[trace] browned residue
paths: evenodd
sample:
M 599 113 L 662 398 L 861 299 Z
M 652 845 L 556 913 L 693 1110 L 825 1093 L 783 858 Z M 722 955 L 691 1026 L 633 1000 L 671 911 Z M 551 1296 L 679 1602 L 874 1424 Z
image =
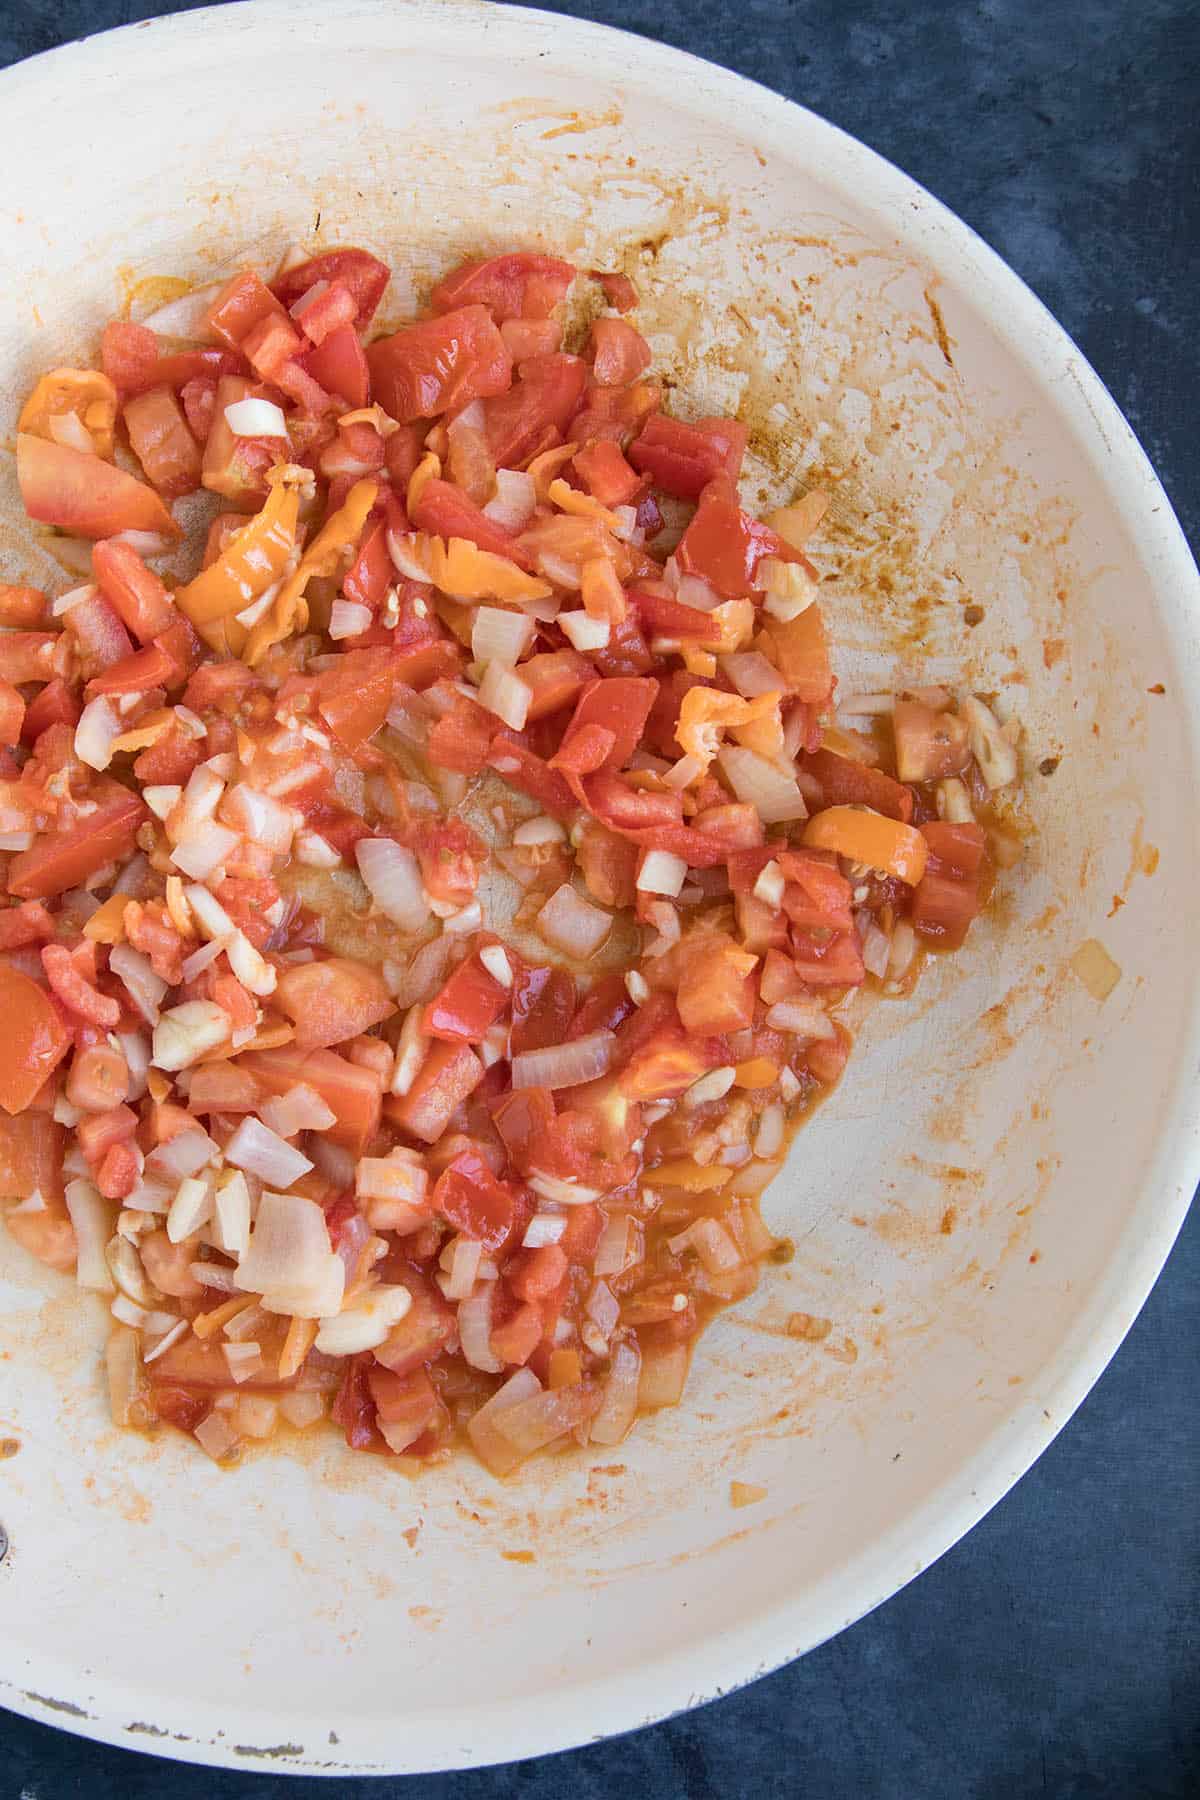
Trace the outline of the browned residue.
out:
M 954 367 L 950 342 L 941 308 L 931 287 L 927 287 L 923 295 L 932 323 L 937 344 L 948 367 Z

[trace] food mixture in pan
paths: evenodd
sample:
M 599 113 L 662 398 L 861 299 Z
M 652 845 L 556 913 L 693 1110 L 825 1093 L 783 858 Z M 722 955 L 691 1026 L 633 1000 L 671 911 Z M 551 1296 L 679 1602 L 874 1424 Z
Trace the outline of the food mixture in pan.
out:
M 331 1417 L 350 1445 L 415 1465 L 449 1456 L 462 1436 L 498 1476 L 547 1447 L 619 1444 L 640 1413 L 679 1402 L 696 1338 L 716 1310 L 751 1293 L 764 1260 L 787 1257 L 759 1210 L 795 1126 L 840 1076 L 851 1044 L 837 1008 L 854 988 L 908 993 L 926 951 L 959 949 L 1014 844 L 988 805 L 1018 775 L 1013 731 L 972 693 L 836 694 L 810 540 L 828 504 L 816 490 L 760 520 L 739 499 L 746 426 L 667 411 L 627 278 L 524 252 L 466 264 L 434 286 L 423 316 L 381 336 L 373 324 L 390 272 L 367 251 L 344 248 L 198 290 L 160 281 L 150 317 L 109 323 L 90 367 L 49 369 L 20 410 L 15 463 L 25 512 L 68 575 L 56 591 L 0 585 L 0 1186 L 11 1236 L 109 1307 L 108 1384 L 119 1423 L 178 1427 L 221 1463 L 254 1442 Z M 172 586 L 159 572 L 185 537 L 194 542 L 189 578 Z M 594 316 L 565 343 L 564 306 L 573 285 Z

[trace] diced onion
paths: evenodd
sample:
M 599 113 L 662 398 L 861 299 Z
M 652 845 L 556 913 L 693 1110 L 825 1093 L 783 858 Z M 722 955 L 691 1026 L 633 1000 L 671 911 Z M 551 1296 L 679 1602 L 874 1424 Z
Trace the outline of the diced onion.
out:
M 430 911 L 424 892 L 417 860 L 411 851 L 388 838 L 361 838 L 355 846 L 355 856 L 361 876 L 379 910 L 405 931 L 418 931 L 429 921 Z
M 1005 735 L 992 710 L 976 697 L 968 695 L 960 703 L 960 713 L 967 723 L 971 752 L 990 791 L 1001 789 L 1017 780 L 1018 760 L 1015 748 Z
M 364 1291 L 336 1315 L 322 1319 L 315 1341 L 315 1348 L 323 1354 L 339 1356 L 359 1354 L 376 1348 L 384 1342 L 390 1332 L 411 1310 L 412 1293 L 401 1284 L 389 1285 L 381 1284 Z
M 288 435 L 285 417 L 279 406 L 265 399 L 251 397 L 228 404 L 224 410 L 224 420 L 236 437 L 280 437 L 286 439 Z
M 198 1124 L 194 1124 L 178 1132 L 155 1149 L 148 1158 L 147 1173 L 149 1179 L 164 1179 L 178 1181 L 194 1176 L 202 1169 L 219 1159 L 219 1150 L 215 1141 Z
M 331 605 L 328 636 L 334 641 L 356 636 L 369 629 L 374 615 L 367 606 L 338 597 Z
M 471 648 L 474 660 L 487 664 L 495 661 L 514 667 L 531 646 L 535 629 L 533 621 L 523 613 L 481 604 L 476 610 L 472 626 Z
M 496 524 L 513 533 L 521 532 L 532 518 L 536 505 L 536 491 L 533 478 L 524 471 L 497 469 L 495 473 L 496 493 L 482 508 L 485 515 Z
M 567 1220 L 565 1215 L 539 1212 L 534 1214 L 529 1223 L 522 1238 L 522 1246 L 526 1248 L 541 1248 L 558 1242 L 566 1232 Z M 596 1270 L 599 1274 L 605 1271 Z
M 154 1028 L 151 1060 L 154 1067 L 170 1072 L 176 1072 L 190 1066 L 226 1040 L 230 1031 L 230 1015 L 212 1001 L 190 1001 L 171 1009 L 160 1016 Z
M 503 1365 L 491 1347 L 492 1322 L 496 1284 L 489 1282 L 482 1285 L 477 1292 L 460 1302 L 458 1309 L 458 1324 L 462 1353 L 466 1361 L 473 1367 L 487 1373 L 501 1373 Z
M 725 745 L 718 754 L 718 759 L 738 800 L 753 805 L 766 825 L 807 818 L 807 808 L 794 777 L 783 773 L 776 765 L 745 747 Z
M 106 769 L 112 759 L 114 742 L 123 732 L 125 726 L 105 695 L 98 695 L 87 703 L 82 712 L 75 730 L 74 745 L 76 755 L 89 766 L 99 771 Z
M 92 435 L 75 412 L 51 415 L 47 422 L 50 434 L 55 442 L 85 454 L 94 454 L 96 447 Z
M 512 841 L 515 846 L 525 847 L 564 842 L 566 838 L 566 832 L 560 823 L 546 815 L 539 815 L 531 819 L 524 821 L 515 828 L 512 835 Z
M 222 1462 L 240 1446 L 241 1440 L 237 1432 L 222 1413 L 214 1409 L 195 1427 L 193 1435 L 213 1461 Z
M 171 853 L 171 860 L 180 871 L 198 882 L 207 880 L 230 855 L 241 840 L 237 834 L 209 819 L 199 824 Z
M 733 1086 L 736 1076 L 736 1069 L 731 1065 L 724 1065 L 705 1074 L 687 1089 L 683 1097 L 684 1106 L 690 1109 L 723 1098 Z
M 1089 939 L 1084 941 L 1069 959 L 1069 965 L 1093 999 L 1103 1003 L 1119 982 L 1122 974 L 1121 968 L 1097 939 Z
M 569 883 L 562 883 L 537 913 L 537 928 L 545 940 L 579 961 L 586 961 L 594 955 L 610 934 L 613 922 L 612 915 L 582 898 Z
M 555 1089 L 577 1086 L 603 1075 L 611 1065 L 616 1052 L 616 1037 L 610 1030 L 599 1030 L 557 1046 L 518 1053 L 511 1061 L 511 1076 L 513 1089 L 542 1086 Z
M 221 940 L 211 940 L 183 960 L 181 970 L 184 982 L 191 982 L 223 954 L 224 944 Z
M 281 854 L 287 854 L 291 848 L 297 824 L 297 816 L 293 809 L 243 782 L 229 788 L 220 803 L 220 820 L 256 844 Z
M 258 1119 L 248 1116 L 242 1120 L 226 1148 L 226 1161 L 279 1189 L 286 1189 L 313 1168 L 312 1162 Z
M 51 604 L 50 611 L 52 617 L 61 617 L 81 602 L 94 598 L 98 593 L 98 589 L 92 584 L 88 583 L 77 587 L 54 599 Z
M 606 647 L 610 641 L 611 629 L 608 619 L 593 618 L 584 611 L 559 612 L 557 621 L 574 648 L 581 652 L 595 651 Z
M 642 1356 L 636 1338 L 632 1336 L 614 1345 L 609 1373 L 600 1407 L 590 1424 L 590 1442 L 605 1445 L 616 1445 L 622 1441 L 632 1426 L 637 1412 Z
M 753 896 L 773 909 L 781 907 L 786 883 L 779 863 L 772 858 L 761 870 L 753 888 Z
M 479 1241 L 460 1235 L 454 1241 L 447 1278 L 443 1286 L 444 1296 L 451 1301 L 462 1301 L 469 1297 L 475 1285 L 482 1256 L 482 1246 Z
M 78 1179 L 66 1183 L 65 1202 L 75 1234 L 77 1247 L 76 1282 L 83 1288 L 106 1295 L 114 1292 L 114 1286 L 105 1251 L 113 1232 L 116 1207 L 106 1200 L 90 1180 Z
M 800 1000 L 783 1000 L 770 1007 L 766 1015 L 766 1023 L 769 1028 L 791 1033 L 810 1040 L 825 1040 L 836 1036 L 836 1028 L 826 1012 L 818 1003 Z
M 760 652 L 748 651 L 720 657 L 720 664 L 739 694 L 746 698 L 755 698 L 764 694 L 778 691 L 783 684 L 779 670 Z
M 486 945 L 479 951 L 479 960 L 482 965 L 502 987 L 508 988 L 512 986 L 514 978 L 512 966 L 506 951 L 502 945 Z
M 157 1028 L 160 1019 L 159 1006 L 167 991 L 167 983 L 155 973 L 148 958 L 128 944 L 122 943 L 111 947 L 109 954 L 109 969 L 122 983 L 147 1023 Z M 228 1015 L 223 1015 L 225 1030 L 228 1026 Z
M 506 1411 L 541 1394 L 542 1388 L 537 1376 L 527 1368 L 519 1368 L 472 1417 L 467 1424 L 467 1433 L 477 1454 L 491 1473 L 502 1476 L 516 1467 L 521 1458 L 510 1442 L 498 1432 L 498 1422 Z
M 538 1196 L 554 1204 L 571 1205 L 590 1204 L 601 1199 L 601 1190 L 582 1185 L 572 1177 L 561 1177 L 534 1171 L 529 1178 L 529 1185 Z
M 764 611 L 781 622 L 790 622 L 810 607 L 817 597 L 817 585 L 801 565 L 772 557 L 761 559 L 755 579 L 765 591 Z
M 336 1114 L 313 1088 L 304 1083 L 299 1083 L 280 1096 L 274 1096 L 264 1101 L 259 1108 L 259 1114 L 265 1124 L 286 1140 L 308 1130 L 325 1131 L 336 1123 Z
M 225 1169 L 219 1178 L 214 1201 L 217 1245 L 225 1254 L 241 1257 L 248 1247 L 251 1221 L 251 1209 L 249 1189 L 244 1175 L 236 1169 Z
M 869 973 L 881 981 L 886 974 L 890 952 L 890 939 L 872 919 L 866 929 L 862 943 L 862 953 L 864 966 Z
M 267 1190 L 262 1194 L 249 1245 L 238 1261 L 237 1280 L 243 1289 L 261 1294 L 267 1310 L 288 1312 L 299 1317 L 326 1317 L 340 1309 L 346 1265 L 330 1248 L 323 1210 L 314 1200 Z
M 688 865 L 684 859 L 670 852 L 653 849 L 646 851 L 636 877 L 636 887 L 639 891 L 673 898 L 679 895 L 687 877 Z
M 478 703 L 513 730 L 524 729 L 533 695 L 529 687 L 509 665 L 499 660 L 488 662 L 477 695 Z
M 199 342 L 214 342 L 214 336 L 208 323 L 208 314 L 214 302 L 220 295 L 226 283 L 217 282 L 192 289 L 140 318 L 139 322 L 159 335 Z
M 325 1415 L 326 1405 L 324 1397 L 316 1391 L 294 1390 L 281 1395 L 279 1402 L 280 1412 L 290 1425 L 298 1429 L 305 1429 L 319 1420 Z
M 519 1461 L 545 1447 L 587 1420 L 597 1408 L 593 1393 L 581 1385 L 542 1392 L 501 1411 L 495 1422 L 496 1432 L 511 1445 Z

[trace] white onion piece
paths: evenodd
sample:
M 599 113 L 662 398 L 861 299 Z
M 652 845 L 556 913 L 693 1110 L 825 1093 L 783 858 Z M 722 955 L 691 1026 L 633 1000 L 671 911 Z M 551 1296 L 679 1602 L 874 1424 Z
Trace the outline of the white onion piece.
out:
M 213 1409 L 195 1428 L 193 1435 L 213 1461 L 221 1462 L 240 1446 L 241 1439 L 223 1413 Z
M 563 883 L 548 899 L 537 915 L 537 929 L 546 941 L 578 960 L 585 961 L 592 957 L 609 936 L 613 924 L 612 915 L 582 898 L 569 883 Z
M 607 646 L 610 640 L 611 628 L 607 620 L 594 618 L 585 611 L 559 612 L 557 621 L 574 648 L 582 653 L 599 650 Z
M 105 1199 L 90 1180 L 77 1179 L 66 1183 L 65 1202 L 75 1234 L 77 1247 L 76 1282 L 82 1288 L 108 1295 L 115 1291 L 106 1253 L 107 1246 L 112 1236 L 117 1207 Z
M 227 405 L 224 410 L 225 422 L 236 437 L 277 437 L 286 439 L 288 435 L 285 417 L 278 405 L 265 399 L 250 397 Z
M 496 493 L 482 508 L 483 513 L 496 524 L 513 533 L 518 533 L 530 522 L 536 507 L 536 491 L 533 478 L 524 471 L 497 469 L 495 473 Z
M 314 1200 L 267 1190 L 262 1194 L 248 1248 L 239 1259 L 236 1278 L 243 1289 L 261 1294 L 267 1310 L 292 1311 L 298 1316 L 323 1317 L 339 1311 L 346 1269 L 342 1260 L 331 1250 L 323 1210 Z M 275 1304 L 282 1296 L 301 1304 L 287 1307 Z M 321 1310 L 305 1310 L 302 1302 L 306 1299 Z
M 601 1191 L 581 1184 L 571 1177 L 560 1177 L 535 1171 L 529 1176 L 528 1184 L 538 1196 L 554 1204 L 589 1204 L 601 1199 Z
M 778 862 L 772 858 L 761 870 L 752 889 L 754 897 L 773 909 L 778 909 L 782 904 L 786 883 L 782 870 Z
M 108 767 L 113 755 L 112 744 L 124 731 L 124 724 L 105 695 L 98 695 L 87 703 L 82 712 L 75 731 L 74 746 L 76 755 L 89 766 L 99 771 Z
M 219 958 L 224 949 L 223 941 L 214 939 L 205 944 L 183 960 L 181 970 L 184 982 L 191 982 L 208 967 Z
M 539 1212 L 534 1214 L 530 1220 L 522 1239 L 522 1246 L 526 1248 L 541 1248 L 558 1242 L 565 1233 L 567 1222 L 565 1215 Z
M 372 623 L 373 615 L 370 608 L 360 603 L 338 598 L 333 601 L 330 611 L 329 637 L 336 641 L 356 636 L 368 629 Z
M 281 1096 L 273 1096 L 261 1103 L 258 1114 L 266 1125 L 284 1139 L 293 1137 L 306 1130 L 325 1131 L 336 1123 L 336 1115 L 316 1091 L 306 1083 L 299 1083 Z
M 51 601 L 50 611 L 52 617 L 62 617 L 75 606 L 96 596 L 98 591 L 95 585 L 89 583 L 77 587 Z
M 514 1089 L 539 1086 L 555 1089 L 577 1086 L 603 1075 L 611 1065 L 616 1052 L 616 1038 L 611 1030 L 599 1030 L 557 1046 L 518 1053 L 511 1061 L 511 1080 Z
M 186 840 L 176 845 L 171 854 L 171 860 L 178 869 L 198 882 L 207 881 L 233 852 L 240 840 L 238 834 L 210 820 L 201 823 L 190 831 Z
M 154 1029 L 151 1061 L 156 1068 L 175 1073 L 190 1066 L 226 1040 L 230 1032 L 231 1018 L 216 1002 L 192 1000 L 161 1014 Z
M 886 975 L 890 952 L 890 940 L 873 920 L 868 924 L 862 943 L 862 953 L 864 965 L 868 973 L 881 980 Z
M 242 1120 L 226 1148 L 226 1161 L 279 1189 L 285 1189 L 313 1168 L 312 1162 L 258 1119 L 248 1115 Z
M 754 698 L 777 691 L 784 685 L 779 671 L 761 652 L 749 651 L 725 655 L 719 659 L 723 669 L 740 695 L 746 698 Z
M 305 1429 L 319 1420 L 325 1415 L 326 1405 L 323 1395 L 314 1391 L 294 1390 L 282 1394 L 279 1403 L 280 1412 L 290 1425 L 297 1429 Z
M 817 1002 L 798 1000 L 786 1000 L 775 1003 L 767 1010 L 765 1023 L 772 1029 L 784 1031 L 812 1040 L 824 1040 L 836 1036 L 836 1029 L 825 1010 Z
M 481 663 L 490 664 L 494 660 L 513 668 L 530 648 L 535 632 L 534 622 L 522 613 L 498 607 L 481 605 L 476 610 L 472 626 L 471 644 L 473 657 Z
M 316 1170 L 336 1188 L 344 1189 L 354 1184 L 356 1160 L 352 1152 L 325 1136 L 319 1136 L 310 1142 L 311 1153 Z
M 201 1127 L 195 1125 L 176 1133 L 153 1151 L 147 1160 L 147 1177 L 151 1180 L 172 1179 L 176 1181 L 193 1176 L 220 1157 L 218 1145 Z
M 984 702 L 969 694 L 960 701 L 960 713 L 967 723 L 971 751 L 989 791 L 996 791 L 1015 781 L 1018 771 L 1017 751 L 1004 733 L 993 711 Z
M 383 1343 L 394 1326 L 403 1320 L 412 1307 L 412 1294 L 404 1285 L 381 1284 L 364 1291 L 336 1315 L 322 1319 L 314 1346 L 320 1353 L 338 1356 L 353 1355 L 376 1348 Z
M 278 853 L 287 854 L 291 847 L 297 824 L 297 816 L 293 809 L 243 782 L 229 789 L 220 802 L 220 820 L 255 843 Z
M 520 1455 L 498 1431 L 498 1422 L 506 1411 L 541 1394 L 541 1383 L 531 1370 L 520 1367 L 509 1379 L 473 1416 L 467 1424 L 467 1433 L 480 1460 L 494 1475 L 508 1474 L 521 1460 Z
M 738 800 L 753 805 L 764 823 L 768 825 L 807 818 L 807 808 L 794 777 L 783 773 L 775 764 L 747 748 L 725 745 L 718 754 L 718 759 Z
M 680 894 L 688 874 L 688 864 L 684 859 L 670 852 L 652 849 L 645 852 L 641 867 L 637 873 L 635 885 L 638 891 L 674 898 Z
M 519 730 L 524 728 L 532 698 L 532 691 L 510 665 L 498 659 L 488 663 L 477 693 L 478 703 L 512 729 Z
M 361 876 L 379 910 L 405 931 L 418 931 L 428 922 L 430 914 L 416 857 L 406 848 L 387 838 L 362 838 L 355 846 L 355 856 Z
M 633 1424 L 638 1405 L 638 1393 L 642 1367 L 642 1356 L 636 1338 L 631 1337 L 614 1345 L 609 1372 L 600 1408 L 591 1421 L 590 1442 L 606 1445 L 617 1445 L 624 1439 Z
M 47 421 L 48 430 L 54 442 L 86 454 L 94 454 L 96 447 L 92 435 L 75 412 L 51 415 Z
M 249 1189 L 244 1175 L 236 1169 L 222 1170 L 217 1186 L 214 1205 L 217 1246 L 227 1254 L 237 1257 L 242 1256 L 248 1247 L 251 1221 L 251 1206 Z
M 495 1283 L 484 1283 L 478 1292 L 461 1301 L 458 1308 L 458 1323 L 462 1354 L 471 1366 L 488 1373 L 501 1373 L 503 1364 L 491 1348 L 492 1319 L 495 1294 Z
M 112 946 L 109 953 L 109 969 L 120 980 L 148 1024 L 157 1028 L 160 1019 L 159 1010 L 160 1004 L 167 991 L 167 983 L 155 973 L 148 958 L 128 944 L 123 943 Z M 226 1029 L 228 1020 L 224 1015 Z
M 526 847 L 565 841 L 566 835 L 564 827 L 558 822 L 546 815 L 538 815 L 531 819 L 524 821 L 513 830 L 512 841 L 515 846 Z
M 212 1192 L 208 1184 L 189 1175 L 181 1182 L 167 1214 L 166 1227 L 168 1237 L 172 1243 L 178 1243 L 189 1237 L 209 1220 L 212 1210 Z
M 482 1246 L 479 1241 L 460 1235 L 455 1239 L 448 1272 L 442 1290 L 446 1299 L 455 1302 L 467 1299 L 474 1288 L 482 1255 Z
M 208 312 L 227 284 L 221 281 L 193 289 L 147 314 L 138 321 L 159 335 L 188 340 L 195 343 L 216 343 L 215 335 L 208 323 Z

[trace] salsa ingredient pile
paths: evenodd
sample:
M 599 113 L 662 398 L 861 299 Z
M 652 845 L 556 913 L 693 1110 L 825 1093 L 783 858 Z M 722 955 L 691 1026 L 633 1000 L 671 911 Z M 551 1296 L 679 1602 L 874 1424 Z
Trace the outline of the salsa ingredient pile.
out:
M 679 1402 L 695 1338 L 714 1311 L 752 1291 L 762 1259 L 784 1254 L 758 1213 L 795 1123 L 839 1077 L 850 1045 L 837 1005 L 863 983 L 906 993 L 925 950 L 960 947 L 1012 843 L 987 806 L 1018 774 L 1012 733 L 978 697 L 937 690 L 835 699 L 816 571 L 803 552 L 827 505 L 816 491 L 760 521 L 738 497 L 746 426 L 666 412 L 628 278 L 525 252 L 465 264 L 433 287 L 426 316 L 380 335 L 373 323 L 390 271 L 364 249 L 340 249 L 198 290 L 170 283 L 149 319 L 108 324 L 93 368 L 56 367 L 41 377 L 20 414 L 15 460 L 25 510 L 76 582 L 59 593 L 0 585 L 0 1188 L 12 1237 L 109 1303 L 108 1386 L 119 1423 L 178 1426 L 220 1462 L 254 1441 L 331 1416 L 352 1447 L 410 1460 L 444 1459 L 461 1433 L 499 1476 L 546 1446 L 618 1444 L 639 1413 Z M 596 314 L 568 352 L 561 315 L 574 283 Z M 195 538 L 190 578 L 171 587 L 156 570 L 184 537 Z

